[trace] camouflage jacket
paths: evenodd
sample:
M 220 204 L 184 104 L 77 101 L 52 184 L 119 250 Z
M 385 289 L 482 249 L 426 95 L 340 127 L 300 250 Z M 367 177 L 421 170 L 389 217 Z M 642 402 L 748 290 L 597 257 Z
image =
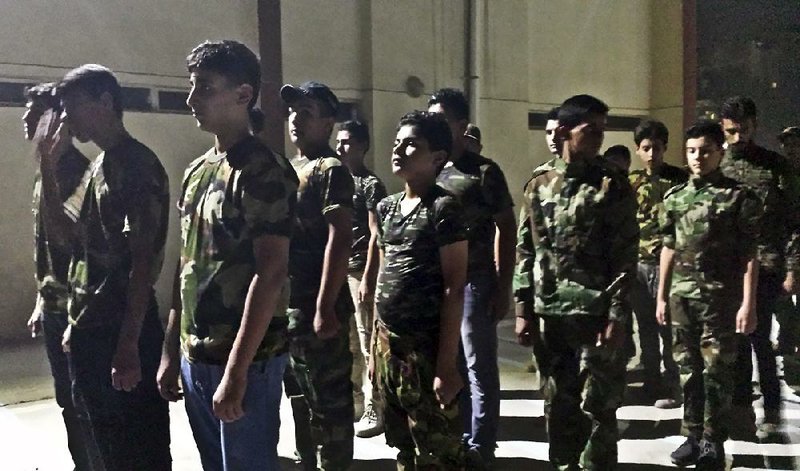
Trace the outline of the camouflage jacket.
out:
M 718 170 L 704 177 L 692 177 L 689 182 L 676 186 L 667 193 L 660 223 L 664 246 L 675 251 L 673 272 L 670 295 L 694 299 L 708 299 L 712 296 L 727 293 L 736 293 L 741 296 L 742 276 L 750 259 L 756 256 L 761 203 L 754 193 L 734 180 L 726 177 Z
M 101 153 L 93 163 L 79 217 L 79 245 L 73 256 L 69 271 L 70 295 L 68 308 L 71 324 L 79 328 L 120 322 L 125 312 L 131 264 L 131 239 L 150 245 L 153 251 L 149 283 L 155 284 L 162 267 L 169 215 L 169 186 L 167 174 L 157 156 L 147 147 L 129 136 L 113 148 Z M 151 292 L 151 301 L 155 302 L 154 292 Z
M 634 170 L 629 177 L 631 185 L 636 195 L 638 205 L 637 218 L 640 232 L 639 253 L 639 262 L 658 265 L 663 238 L 659 230 L 659 215 L 663 210 L 663 200 L 667 191 L 674 186 L 687 181 L 688 174 L 679 168 L 663 163 L 658 174 L 648 174 L 646 170 Z
M 376 212 L 377 205 L 387 194 L 384 184 L 374 173 L 364 167 L 361 172 L 351 174 L 354 182 L 353 205 L 353 216 L 352 252 L 349 262 L 349 270 L 352 272 L 364 270 L 367 260 L 367 256 L 371 234 L 369 227 L 369 212 Z
M 402 215 L 400 205 L 405 196 L 403 192 L 391 195 L 378 204 L 379 228 L 379 245 L 383 254 L 383 266 L 378 276 L 378 284 L 376 292 L 376 309 L 380 320 L 393 333 L 403 335 L 427 336 L 434 339 L 438 336 L 444 285 L 441 270 L 440 248 L 466 239 L 462 209 L 455 196 L 438 186 L 434 187 L 408 215 Z
M 517 268 L 515 282 L 515 299 L 523 308 L 526 316 L 539 315 L 557 316 L 580 315 L 602 316 L 627 322 L 631 311 L 627 298 L 630 276 L 636 265 L 639 230 L 636 221 L 636 199 L 626 177 L 597 159 L 566 164 L 562 159 L 554 159 L 538 168 L 526 186 L 520 221 Z
M 758 242 L 760 270 L 781 273 L 787 270 L 800 271 L 800 201 L 795 188 L 791 181 L 791 168 L 785 157 L 755 145 L 750 145 L 744 149 L 728 150 L 720 165 L 723 175 L 738 181 L 752 190 L 763 202 L 763 211 L 759 224 L 761 228 Z
M 270 150 L 254 137 L 247 137 L 220 155 L 213 148 L 190 164 L 184 175 L 180 199 L 178 203 L 181 231 L 181 256 L 180 285 L 182 305 L 181 344 L 184 355 L 192 361 L 222 365 L 226 362 L 241 323 L 247 295 L 256 267 L 253 245 L 254 240 L 265 235 L 291 237 L 298 178 L 288 161 Z M 288 283 L 287 279 L 267 330 L 255 356 L 255 361 L 264 360 L 286 350 Z
M 299 180 L 293 234 L 291 242 L 289 266 L 291 282 L 290 317 L 290 332 L 311 333 L 314 312 L 307 312 L 314 310 L 320 286 L 325 252 L 328 240 L 328 224 L 324 214 L 339 208 L 352 208 L 354 188 L 353 178 L 347 169 L 335 155 L 334 150 L 328 149 L 328 153 L 312 160 L 299 160 L 295 166 Z M 335 308 L 340 320 L 343 320 L 355 310 L 346 283 L 341 288 Z
M 68 269 L 72 254 L 70 246 L 61 246 L 50 241 L 43 212 L 42 201 L 41 175 L 37 173 L 34 183 L 32 211 L 34 218 L 34 261 L 36 269 L 35 276 L 37 287 L 37 308 L 44 312 L 66 314 L 69 289 L 67 285 Z M 73 199 L 78 198 L 82 201 L 86 176 L 90 161 L 74 146 L 70 145 L 69 149 L 58 161 L 55 177 L 65 213 L 74 223 L 77 218 L 77 213 Z
M 467 152 L 455 162 L 448 162 L 437 177 L 438 184 L 458 198 L 463 209 L 464 224 L 466 228 L 469 247 L 468 273 L 495 272 L 494 249 L 495 228 L 494 215 L 513 207 L 513 202 L 503 172 L 495 162 L 478 154 Z

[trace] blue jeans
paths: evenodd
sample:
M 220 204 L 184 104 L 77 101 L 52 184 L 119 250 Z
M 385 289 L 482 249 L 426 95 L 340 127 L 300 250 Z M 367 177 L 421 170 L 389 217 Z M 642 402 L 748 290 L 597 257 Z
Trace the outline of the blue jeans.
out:
M 494 456 L 499 418 L 500 396 L 500 385 L 499 380 L 497 330 L 490 307 L 490 303 L 496 284 L 495 273 L 488 273 L 469 274 L 465 288 L 464 307 L 461 330 L 462 353 L 465 359 L 460 362 L 462 370 L 468 379 L 468 384 L 460 395 L 459 399 L 465 434 L 466 442 L 469 448 L 477 449 L 486 460 Z
M 182 357 L 181 368 L 187 414 L 205 471 L 222 470 L 226 471 L 257 470 L 280 470 L 277 448 L 279 437 L 280 419 L 279 414 L 282 378 L 288 359 L 288 353 L 273 358 L 251 364 L 248 371 L 247 388 L 243 401 L 244 417 L 232 423 L 225 423 L 213 416 L 213 396 L 224 374 L 224 366 L 190 362 Z

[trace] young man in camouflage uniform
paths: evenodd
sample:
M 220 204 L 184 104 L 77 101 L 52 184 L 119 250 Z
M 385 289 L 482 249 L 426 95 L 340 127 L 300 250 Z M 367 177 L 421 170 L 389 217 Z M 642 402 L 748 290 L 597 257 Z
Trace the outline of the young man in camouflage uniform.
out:
M 637 321 L 641 354 L 640 360 L 644 375 L 644 391 L 648 398 L 655 400 L 656 407 L 667 408 L 680 406 L 681 400 L 678 369 L 672 355 L 672 337 L 670 325 L 659 327 L 655 318 L 655 302 L 658 285 L 658 266 L 663 238 L 658 230 L 658 217 L 663 208 L 663 198 L 667 191 L 674 186 L 687 180 L 688 176 L 685 171 L 664 162 L 664 154 L 667 148 L 669 136 L 668 128 L 660 121 L 645 120 L 634 130 L 634 141 L 636 145 L 636 153 L 644 168 L 631 172 L 630 181 L 638 202 L 637 221 L 640 229 L 639 258 L 636 275 L 631 285 L 630 300 Z M 665 373 L 662 379 L 661 368 L 662 359 Z
M 319 446 L 320 466 L 322 470 L 345 470 L 352 461 L 354 428 L 353 423 L 354 415 L 351 377 L 352 357 L 349 348 L 350 321 L 354 308 L 346 281 L 352 240 L 353 178 L 328 144 L 334 125 L 339 101 L 326 85 L 315 82 L 306 82 L 298 86 L 284 85 L 279 93 L 289 108 L 289 134 L 299 153 L 294 163 L 299 179 L 296 219 L 290 251 L 291 296 L 289 306 L 290 368 L 286 383 L 287 393 L 291 398 L 295 419 L 297 450 L 305 469 L 316 469 L 316 451 Z
M 354 358 L 351 378 L 354 386 L 355 418 L 360 419 L 354 428 L 356 436 L 366 438 L 381 434 L 384 428 L 379 394 L 375 394 L 367 375 L 366 366 L 369 361 L 369 352 L 374 320 L 374 294 L 379 265 L 377 244 L 378 228 L 376 208 L 378 203 L 386 196 L 386 190 L 381 180 L 363 164 L 370 142 L 368 125 L 360 121 L 350 120 L 339 125 L 336 141 L 337 155 L 351 173 L 354 183 L 353 206 L 353 240 L 348 269 L 348 285 L 356 310 L 350 325 L 350 348 Z M 366 384 L 366 398 L 364 390 Z
M 763 203 L 763 215 L 760 223 L 761 231 L 758 243 L 760 264 L 756 302 L 757 318 L 756 330 L 740 343 L 739 355 L 736 368 L 736 385 L 733 398 L 734 416 L 742 422 L 735 430 L 752 436 L 755 420 L 752 404 L 752 373 L 751 344 L 756 356 L 761 391 L 764 402 L 764 420 L 757 431 L 761 439 L 777 433 L 781 420 L 780 384 L 777 375 L 775 352 L 770 339 L 773 315 L 776 310 L 776 299 L 797 291 L 797 272 L 800 268 L 800 209 L 797 196 L 790 182 L 791 174 L 787 160 L 782 156 L 756 145 L 753 140 L 757 126 L 757 111 L 755 103 L 748 97 L 733 97 L 724 102 L 720 113 L 722 126 L 728 146 L 726 156 L 721 165 L 723 174 L 740 182 L 754 191 Z
M 258 97 L 260 74 L 258 57 L 244 45 L 235 41 L 218 41 L 199 44 L 187 58 L 191 88 L 187 101 L 200 129 L 215 135 L 215 146 L 190 164 L 185 172 L 178 206 L 181 220 L 181 252 L 173 289 L 174 295 L 158 378 L 161 395 L 171 401 L 179 400 L 178 373 L 182 375 L 187 412 L 204 470 L 279 469 L 277 450 L 282 377 L 288 359 L 286 342 L 288 291 L 288 255 L 298 180 L 288 160 L 272 152 L 252 134 L 249 115 Z
M 660 276 L 657 299 L 656 316 L 662 326 L 668 325 L 670 315 L 675 337 L 674 354 L 679 365 L 685 403 L 682 432 L 688 439 L 670 455 L 673 463 L 679 466 L 697 465 L 697 469 L 722 471 L 725 464 L 723 444 L 728 437 L 733 374 L 737 351 L 737 333 L 748 334 L 755 328 L 755 291 L 758 274 L 757 241 L 760 201 L 750 190 L 722 174 L 719 168 L 723 155 L 724 136 L 719 126 L 712 122 L 704 122 L 689 128 L 686 134 L 686 154 L 692 176 L 689 182 L 678 185 L 667 192 L 660 218 L 663 246 L 660 256 Z
M 450 127 L 453 143 L 448 162 L 437 177 L 437 183 L 458 198 L 462 206 L 469 245 L 469 257 L 467 283 L 465 289 L 464 310 L 461 328 L 461 341 L 464 359 L 461 365 L 469 380 L 469 388 L 462 393 L 459 404 L 464 422 L 464 431 L 468 449 L 468 459 L 476 465 L 491 465 L 494 456 L 499 418 L 500 388 L 497 352 L 497 322 L 506 316 L 510 307 L 512 278 L 514 273 L 515 237 L 516 224 L 513 212 L 513 204 L 503 172 L 495 162 L 478 154 L 466 151 L 464 135 L 469 123 L 469 105 L 463 93 L 458 90 L 447 88 L 435 92 L 428 102 L 429 111 L 444 115 Z
M 532 271 L 519 271 L 531 275 L 524 285 L 529 288 L 517 290 L 517 337 L 525 345 L 533 345 L 544 383 L 545 411 L 550 446 L 549 459 L 557 469 L 572 470 L 580 469 L 603 470 L 615 469 L 617 461 L 617 432 L 616 411 L 621 403 L 625 385 L 625 356 L 623 347 L 631 310 L 627 300 L 629 282 L 636 265 L 638 240 L 635 197 L 626 178 L 597 157 L 597 153 L 603 141 L 608 106 L 592 96 L 578 95 L 567 100 L 560 106 L 556 138 L 561 150 L 561 158 L 539 167 L 526 187 L 524 220 L 530 221 L 531 246 L 520 248 L 519 263 L 532 267 Z M 540 333 L 538 317 L 544 319 L 544 329 Z
M 68 306 L 70 326 L 64 334 L 70 350 L 70 365 L 73 375 L 73 397 L 81 415 L 87 418 L 105 470 L 171 470 L 168 404 L 158 393 L 156 378 L 163 335 L 153 287 L 162 266 L 169 210 L 168 178 L 163 166 L 151 150 L 130 136 L 123 123 L 122 90 L 114 74 L 102 65 L 88 64 L 69 71 L 59 84 L 64 122 L 45 137 L 43 159 L 59 155 L 70 142 L 70 134 L 82 142 L 92 141 L 103 151 L 92 164 L 78 218 L 78 239 L 69 270 L 70 297 Z M 43 194 L 56 187 L 51 172 L 42 172 Z
M 375 352 L 369 367 L 381 389 L 385 403 L 386 440 L 388 445 L 398 448 L 397 469 L 409 471 L 460 470 L 464 465 L 464 450 L 461 437 L 462 428 L 456 396 L 464 384 L 457 363 L 468 254 L 461 207 L 456 198 L 436 184 L 436 177 L 446 162 L 453 142 L 447 122 L 440 114 L 416 111 L 401 117 L 392 155 L 392 172 L 406 182 L 404 191 L 385 198 L 378 207 L 380 233 L 379 244 L 382 262 L 376 298 L 376 307 L 379 320 L 374 340 Z
M 36 268 L 37 295 L 36 304 L 27 324 L 33 337 L 44 333 L 47 354 L 54 382 L 56 402 L 62 410 L 62 415 L 66 429 L 68 445 L 76 470 L 91 470 L 90 451 L 91 439 L 73 404 L 67 354 L 62 350 L 62 338 L 68 324 L 67 304 L 68 298 L 67 273 L 71 257 L 75 225 L 83 193 L 83 179 L 90 161 L 70 143 L 56 162 L 39 158 L 39 166 L 52 164 L 56 167 L 43 169 L 36 173 L 33 194 L 34 231 L 35 245 L 34 260 Z M 26 90 L 26 110 L 22 118 L 26 140 L 34 140 L 40 120 L 47 112 L 47 119 L 52 119 L 60 114 L 60 104 L 55 92 L 55 83 L 42 83 Z M 49 173 L 54 176 L 58 194 L 43 194 L 42 173 Z M 53 227 L 59 227 L 59 222 L 50 222 L 53 219 L 61 220 L 61 226 L 70 229 L 67 233 L 53 232 Z M 48 198 L 55 199 L 53 204 L 44 204 Z

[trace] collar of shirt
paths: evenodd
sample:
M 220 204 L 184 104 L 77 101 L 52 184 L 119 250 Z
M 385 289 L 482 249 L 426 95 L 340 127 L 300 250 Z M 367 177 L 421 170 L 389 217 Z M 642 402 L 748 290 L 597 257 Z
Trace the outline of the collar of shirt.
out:
M 693 185 L 695 189 L 700 189 L 713 184 L 719 182 L 723 175 L 721 170 L 718 168 L 708 174 L 703 176 L 696 175 L 692 175 L 690 180 Z

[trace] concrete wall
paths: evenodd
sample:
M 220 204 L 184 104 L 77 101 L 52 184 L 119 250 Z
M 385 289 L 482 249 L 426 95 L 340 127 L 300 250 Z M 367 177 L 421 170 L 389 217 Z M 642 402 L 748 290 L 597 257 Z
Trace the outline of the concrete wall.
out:
M 527 116 L 530 111 L 545 111 L 576 93 L 592 93 L 607 102 L 615 115 L 640 116 L 652 115 L 666 121 L 674 135 L 670 156 L 679 150 L 682 95 L 681 0 L 506 0 L 502 1 L 474 0 L 471 32 L 473 39 L 473 120 L 482 128 L 486 155 L 500 162 L 516 200 L 533 167 L 549 158 L 541 131 L 529 131 Z M 464 88 L 468 54 L 466 46 L 467 0 L 296 0 L 281 2 L 284 81 L 294 83 L 314 79 L 328 84 L 343 101 L 355 102 L 371 126 L 373 146 L 367 159 L 393 192 L 402 186 L 389 172 L 389 158 L 399 116 L 412 109 L 425 109 L 429 93 L 444 86 Z M 206 38 L 235 38 L 255 48 L 258 43 L 257 1 L 198 2 L 193 0 L 75 0 L 59 4 L 45 0 L 29 0 L 4 6 L 0 21 L 0 79 L 34 81 L 57 78 L 70 68 L 85 62 L 100 62 L 117 70 L 123 84 L 186 90 L 184 57 L 195 44 Z M 0 207 L 0 256 L 4 260 L 0 272 L 7 288 L 0 292 L 0 338 L 20 337 L 33 301 L 29 196 L 34 167 L 19 127 L 20 108 L 0 108 L 0 152 L 16 162 L 0 174 L 0 185 L 8 191 Z M 156 150 L 170 174 L 173 193 L 177 193 L 183 166 L 211 144 L 210 136 L 196 130 L 189 115 L 128 113 L 125 120 L 133 134 Z M 177 242 L 177 231 L 171 226 L 168 260 L 158 287 L 163 302 L 167 296 Z M 412 97 L 404 90 L 407 77 L 417 76 L 425 84 L 422 96 Z M 606 146 L 621 143 L 634 147 L 630 133 L 607 133 Z M 43 35 L 40 31 L 61 31 L 60 37 Z M 287 137 L 285 151 L 290 155 L 295 151 Z M 37 18 L 37 28 L 18 26 L 32 24 L 31 18 Z

